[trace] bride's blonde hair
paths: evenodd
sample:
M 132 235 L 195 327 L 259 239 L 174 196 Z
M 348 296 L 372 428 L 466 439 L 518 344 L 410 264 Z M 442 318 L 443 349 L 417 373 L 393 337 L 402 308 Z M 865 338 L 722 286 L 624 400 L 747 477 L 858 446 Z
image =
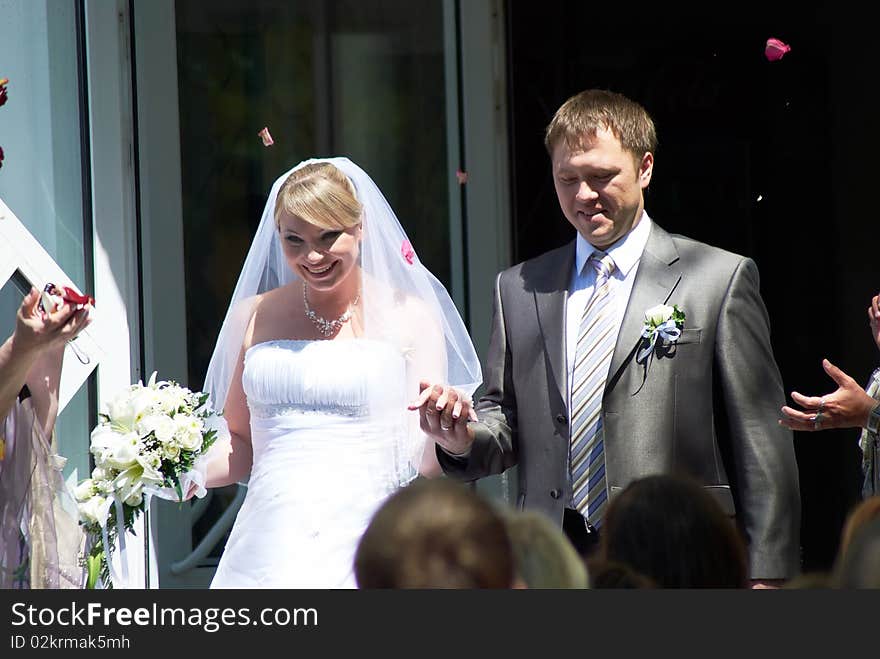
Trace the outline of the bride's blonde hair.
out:
M 349 178 L 333 165 L 325 162 L 307 164 L 291 173 L 278 192 L 274 213 L 276 229 L 280 226 L 280 215 L 285 212 L 323 229 L 348 229 L 361 223 L 362 205 L 357 198 L 355 189 Z

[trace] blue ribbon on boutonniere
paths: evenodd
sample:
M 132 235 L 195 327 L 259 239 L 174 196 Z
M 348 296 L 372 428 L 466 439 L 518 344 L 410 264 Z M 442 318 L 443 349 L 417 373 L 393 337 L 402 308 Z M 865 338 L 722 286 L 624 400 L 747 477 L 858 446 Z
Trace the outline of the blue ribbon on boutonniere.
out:
M 654 355 L 660 347 L 667 348 L 675 344 L 680 338 L 686 315 L 676 304 L 672 306 L 661 304 L 646 310 L 644 327 L 641 335 L 642 339 L 642 344 L 636 356 L 636 361 L 644 366 L 643 380 L 636 393 L 641 389 L 646 380 L 648 371 Z

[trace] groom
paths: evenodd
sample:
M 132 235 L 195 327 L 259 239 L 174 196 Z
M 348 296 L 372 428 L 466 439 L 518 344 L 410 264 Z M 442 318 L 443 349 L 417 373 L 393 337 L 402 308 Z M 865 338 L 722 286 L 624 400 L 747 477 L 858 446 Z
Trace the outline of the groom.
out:
M 607 502 L 631 481 L 650 474 L 680 472 L 696 478 L 737 521 L 748 543 L 753 586 L 772 585 L 797 573 L 799 566 L 799 486 L 791 433 L 777 424 L 777 413 L 784 400 L 781 378 L 770 347 L 768 316 L 759 292 L 758 272 L 753 260 L 664 231 L 644 211 L 644 192 L 651 179 L 657 138 L 652 119 L 639 104 L 611 91 L 587 90 L 565 101 L 548 126 L 545 139 L 561 211 L 578 233 L 575 241 L 501 273 L 496 280 L 494 320 L 487 362 L 486 392 L 476 407 L 480 421 L 469 423 L 454 390 L 425 383 L 419 400 L 422 428 L 438 443 L 438 459 L 448 475 L 470 481 L 519 465 L 518 507 L 542 510 L 560 525 L 585 555 L 597 544 Z

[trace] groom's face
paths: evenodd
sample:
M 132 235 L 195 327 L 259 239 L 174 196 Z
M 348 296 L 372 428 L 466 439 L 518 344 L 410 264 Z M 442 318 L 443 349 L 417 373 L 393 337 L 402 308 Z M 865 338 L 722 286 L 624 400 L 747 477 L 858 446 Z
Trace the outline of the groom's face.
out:
M 552 158 L 554 184 L 562 211 L 566 218 L 590 244 L 600 249 L 606 249 L 628 233 L 639 221 L 644 207 L 643 192 L 650 182 L 653 165 L 653 155 L 647 152 L 640 158 L 623 148 L 617 137 L 608 129 L 600 129 L 595 135 L 585 137 L 578 148 L 571 148 L 562 139 L 554 148 Z

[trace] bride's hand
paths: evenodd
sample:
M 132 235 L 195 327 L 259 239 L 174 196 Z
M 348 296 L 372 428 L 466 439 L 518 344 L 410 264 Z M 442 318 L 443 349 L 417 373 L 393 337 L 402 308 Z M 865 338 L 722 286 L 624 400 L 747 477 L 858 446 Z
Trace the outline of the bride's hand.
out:
M 477 416 L 473 409 L 471 398 L 453 387 L 421 381 L 419 397 L 409 405 L 409 410 L 419 410 L 421 429 L 451 455 L 465 455 L 469 452 L 474 439 L 473 431 L 468 428 L 468 421 L 477 421 Z

